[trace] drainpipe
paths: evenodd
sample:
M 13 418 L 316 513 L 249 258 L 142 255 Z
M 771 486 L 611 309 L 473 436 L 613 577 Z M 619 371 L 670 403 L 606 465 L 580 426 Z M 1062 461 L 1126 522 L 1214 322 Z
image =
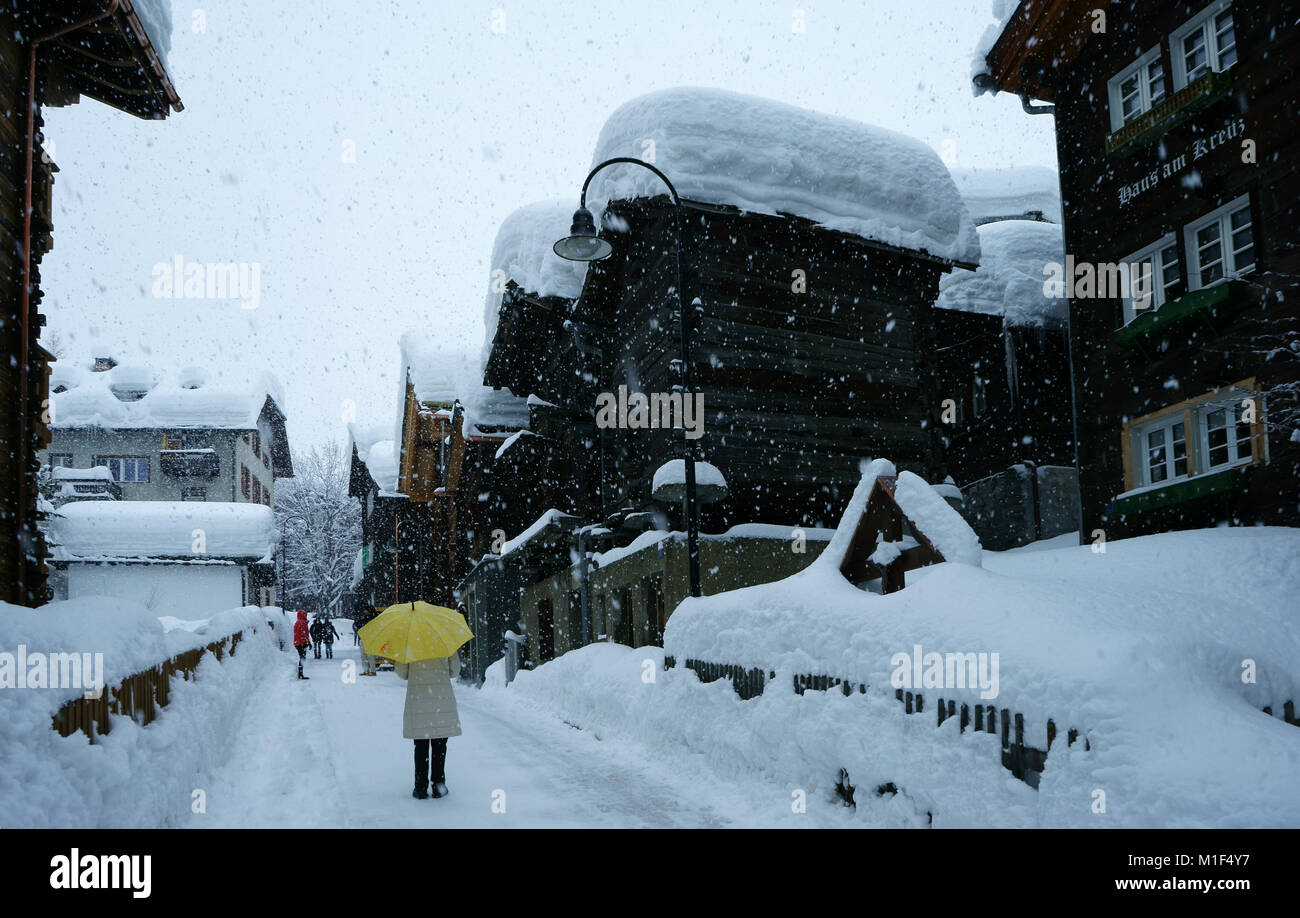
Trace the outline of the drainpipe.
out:
M 122 0 L 111 0 L 103 12 L 32 38 L 28 46 L 27 74 L 24 160 L 23 225 L 21 243 L 23 255 L 20 313 L 19 420 L 17 508 L 18 602 L 24 602 L 27 588 L 26 510 L 25 498 L 28 487 L 26 475 L 29 458 L 29 416 L 30 310 L 32 263 L 32 224 L 36 118 L 38 109 L 36 94 L 36 71 L 38 45 L 97 22 L 115 14 Z
M 1023 93 L 1019 95 L 1021 101 L 1023 110 L 1028 114 L 1033 115 L 1054 114 L 1054 105 L 1048 104 L 1036 104 L 1032 103 L 1027 93 Z
M 578 532 L 579 569 L 580 583 L 581 639 L 583 647 L 591 643 L 590 630 L 589 568 L 588 563 L 588 556 L 586 547 L 587 527 L 581 527 Z

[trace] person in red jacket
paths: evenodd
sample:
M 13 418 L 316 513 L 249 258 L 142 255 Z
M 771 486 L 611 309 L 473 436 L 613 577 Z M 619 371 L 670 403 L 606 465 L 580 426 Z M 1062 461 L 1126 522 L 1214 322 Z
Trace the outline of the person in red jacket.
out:
M 299 654 L 298 675 L 299 680 L 311 678 L 304 675 L 302 662 L 305 658 L 307 649 L 311 642 L 306 610 L 298 609 L 297 614 L 297 619 L 294 625 L 294 644 Z

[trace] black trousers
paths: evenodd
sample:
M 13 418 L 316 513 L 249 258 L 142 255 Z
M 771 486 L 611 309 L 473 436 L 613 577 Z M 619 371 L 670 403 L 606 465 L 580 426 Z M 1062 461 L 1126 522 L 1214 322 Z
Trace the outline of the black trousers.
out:
M 298 671 L 298 676 L 303 678 L 303 665 L 302 661 L 306 658 L 307 645 L 296 645 L 296 648 L 299 654 Z
M 447 737 L 434 739 L 414 739 L 415 788 L 427 788 L 429 783 L 445 783 L 445 765 Z M 432 750 L 432 762 L 430 754 Z

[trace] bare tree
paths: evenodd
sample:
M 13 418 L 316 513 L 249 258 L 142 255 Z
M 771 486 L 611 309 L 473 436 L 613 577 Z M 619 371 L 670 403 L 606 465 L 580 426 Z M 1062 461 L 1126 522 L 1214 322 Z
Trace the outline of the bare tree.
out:
M 295 477 L 287 480 L 276 490 L 275 511 L 284 550 L 283 590 L 288 608 L 299 607 L 315 612 L 324 612 L 335 604 L 349 587 L 355 555 L 361 543 L 360 509 L 358 503 L 348 497 L 349 466 L 343 450 L 335 440 L 322 446 L 314 446 L 306 456 L 295 460 Z

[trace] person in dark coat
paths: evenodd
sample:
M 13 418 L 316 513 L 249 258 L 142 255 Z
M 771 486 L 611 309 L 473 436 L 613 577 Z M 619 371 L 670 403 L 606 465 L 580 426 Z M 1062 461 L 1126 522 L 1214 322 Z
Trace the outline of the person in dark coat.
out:
M 327 659 L 333 659 L 332 652 L 333 644 L 340 636 L 329 618 L 324 618 L 321 623 L 322 626 L 321 631 L 323 641 L 325 648 L 325 654 Z
M 299 609 L 297 613 L 297 619 L 293 627 L 294 645 L 299 654 L 298 671 L 298 680 L 309 679 L 303 672 L 303 661 L 306 657 L 306 652 L 310 642 L 310 628 L 308 624 L 306 611 Z
M 310 625 L 309 631 L 315 659 L 321 659 L 321 645 L 323 636 L 322 621 L 318 616 Z

